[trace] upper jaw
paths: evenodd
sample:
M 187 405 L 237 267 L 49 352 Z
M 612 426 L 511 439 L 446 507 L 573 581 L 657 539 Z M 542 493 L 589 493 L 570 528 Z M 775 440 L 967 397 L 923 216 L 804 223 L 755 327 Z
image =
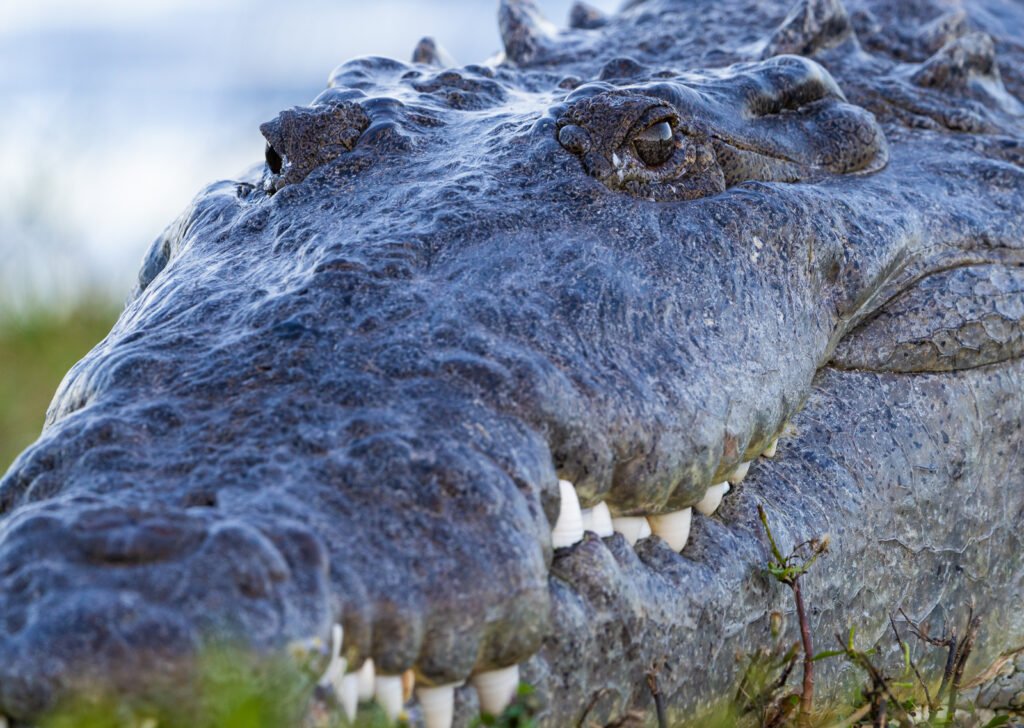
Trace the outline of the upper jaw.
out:
M 334 621 L 341 625 L 351 666 L 371 655 L 383 675 L 397 675 L 412 667 L 423 684 L 448 684 L 528 659 L 549 631 L 551 532 L 559 517 L 558 478 L 576 481 L 586 507 L 605 500 L 615 514 L 655 514 L 697 503 L 714 478 L 767 444 L 802 399 L 800 381 L 814 370 L 745 379 L 726 346 L 741 341 L 744 360 L 756 360 L 779 330 L 798 326 L 793 317 L 763 317 L 747 332 L 738 327 L 737 311 L 686 309 L 676 301 L 684 258 L 639 285 L 643 259 L 617 269 L 564 258 L 542 275 L 575 281 L 575 285 L 532 293 L 566 329 L 532 328 L 516 300 L 525 290 L 486 290 L 486 267 L 434 268 L 422 294 L 436 305 L 365 336 L 353 335 L 347 317 L 367 314 L 322 305 L 338 291 L 358 290 L 373 275 L 392 303 L 409 295 L 408 283 L 337 263 L 338 252 L 310 248 L 270 262 L 284 266 L 311 254 L 298 273 L 306 296 L 255 303 L 235 321 L 231 365 L 217 359 L 224 316 L 225 278 L 193 294 L 207 305 L 197 310 L 186 297 L 172 313 L 163 307 L 169 278 L 148 286 L 107 341 L 65 383 L 45 438 L 22 457 L 0 485 L 4 503 L 57 511 L 50 533 L 96 509 L 109 521 L 94 560 L 105 581 L 87 608 L 102 614 L 124 589 L 137 595 L 139 612 L 162 609 L 162 593 L 222 593 L 218 616 L 237 623 L 232 632 L 260 648 L 283 639 L 328 634 Z M 145 584 L 118 565 L 123 541 L 159 555 L 165 541 L 151 537 L 160 519 L 198 525 Z M 293 563 L 270 548 L 256 573 L 241 552 L 215 549 L 224 518 L 241 524 L 241 534 L 261 545 L 286 524 L 301 524 Z M 518 237 L 520 264 L 551 266 L 551 241 L 602 259 L 629 248 L 628 238 L 594 240 Z M 54 633 L 43 619 L 38 630 L 22 632 L 26 645 L 52 650 L 61 670 L 75 670 L 82 656 L 48 643 Z M 584 304 L 610 294 L 622 307 L 623 334 L 610 335 Z M 0 546 L 0 563 L 13 571 L 32 553 L 16 535 L 18 519 L 8 519 Z M 167 358 L 175 334 L 161 326 L 170 316 L 192 331 L 188 345 L 216 353 L 210 357 Z M 45 552 L 60 573 L 85 574 L 72 555 L 87 547 L 52 541 Z M 695 286 L 716 286 L 712 254 L 691 248 Z M 88 507 L 73 497 L 108 492 L 118 482 L 138 508 L 114 518 L 118 498 L 109 493 Z M 202 271 L 209 262 L 201 249 L 183 247 L 176 276 Z M 48 699 L 2 697 L 10 713 L 32 716 Z M 200 415 L 192 409 L 194 402 L 222 402 L 238 421 Z M 93 637 L 103 655 L 116 657 L 117 631 L 100 626 Z M 491 256 L 507 249 L 503 240 L 474 238 L 469 255 Z M 171 608 L 173 623 L 192 624 L 198 616 L 188 606 Z M 132 356 L 138 367 L 127 378 L 106 376 Z M 670 302 L 668 321 L 658 319 L 645 301 Z M 148 406 L 138 387 L 160 391 L 161 406 Z M 438 302 L 434 280 L 442 280 L 453 299 Z M 254 255 L 272 242 L 257 236 L 248 240 Z M 189 633 L 181 639 L 185 651 L 204 637 Z M 656 381 L 653 371 L 675 371 L 675 380 Z M 472 296 L 498 309 L 467 306 Z M 266 581 L 256 598 L 243 592 Z M 55 483 L 64 496 L 50 501 Z

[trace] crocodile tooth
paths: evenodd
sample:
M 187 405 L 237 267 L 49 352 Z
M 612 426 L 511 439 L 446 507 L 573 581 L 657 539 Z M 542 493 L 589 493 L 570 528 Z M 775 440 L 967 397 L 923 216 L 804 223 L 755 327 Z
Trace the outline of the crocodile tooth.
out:
M 335 623 L 332 628 L 332 635 L 330 649 L 330 661 L 321 678 L 318 684 L 323 687 L 334 687 L 338 685 L 340 681 L 344 676 L 347 665 L 347 661 L 341 657 L 341 650 L 343 634 L 343 629 L 340 624 Z
M 762 455 L 768 458 L 772 458 L 776 455 L 778 444 L 778 437 L 776 437 L 767 448 L 763 451 Z
M 705 515 L 710 516 L 718 509 L 725 494 L 729 491 L 730 487 L 729 482 L 723 482 L 709 487 L 701 501 L 697 503 L 694 507 L 697 511 Z
M 371 700 L 374 696 L 375 684 L 375 670 L 372 658 L 367 658 L 358 672 L 358 699 L 361 701 Z
M 612 160 L 613 164 L 616 168 L 620 168 L 624 165 L 621 160 L 616 153 L 612 153 Z
M 353 672 L 344 676 L 339 685 L 335 687 L 337 697 L 350 723 L 354 721 L 357 712 L 359 699 L 359 673 Z
M 648 518 L 652 532 L 660 537 L 675 551 L 679 552 L 684 548 L 688 540 L 692 518 L 692 507 L 673 512 L 650 516 Z
M 552 544 L 554 548 L 562 548 L 570 546 L 582 540 L 584 532 L 580 505 L 574 486 L 569 481 L 559 480 L 561 499 L 560 512 L 552 533 Z
M 740 464 L 732 474 L 728 478 L 729 482 L 735 485 L 743 481 L 748 474 L 752 461 L 747 461 Z
M 401 712 L 404 704 L 403 678 L 400 674 L 395 676 L 376 676 L 375 681 L 375 698 L 382 708 L 389 722 L 393 723 Z
M 425 728 L 451 728 L 454 714 L 454 690 L 456 683 L 433 687 L 417 687 L 416 693 L 423 715 Z
M 515 665 L 502 669 L 479 673 L 470 679 L 477 692 L 481 711 L 495 716 L 500 715 L 514 698 L 517 691 L 520 679 L 519 665 Z
M 609 509 L 605 502 L 601 502 L 592 508 L 582 510 L 582 523 L 584 531 L 591 531 L 603 538 L 613 535 L 614 529 Z
M 627 517 L 612 518 L 612 523 L 615 531 L 622 534 L 627 542 L 631 545 L 635 545 L 638 540 L 645 538 L 651 535 L 651 527 L 646 517 Z

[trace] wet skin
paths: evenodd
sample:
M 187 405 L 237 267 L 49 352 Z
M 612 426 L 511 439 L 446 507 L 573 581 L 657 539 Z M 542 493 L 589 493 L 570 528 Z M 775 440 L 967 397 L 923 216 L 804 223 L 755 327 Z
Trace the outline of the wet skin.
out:
M 371 656 L 380 675 L 414 672 L 421 686 L 440 685 L 519 663 L 545 702 L 544 726 L 606 721 L 650 702 L 643 672 L 667 656 L 660 680 L 672 712 L 684 716 L 724 692 L 736 675 L 735 653 L 763 644 L 767 612 L 788 607 L 757 569 L 767 554 L 755 506 L 766 507 L 783 548 L 829 531 L 834 553 L 809 579 L 816 630 L 828 636 L 855 618 L 864 645 L 883 637 L 887 613 L 903 606 L 914 618 L 951 618 L 970 594 L 987 617 L 981 657 L 1024 641 L 1024 622 L 1013 603 L 1022 579 L 1016 523 L 1024 505 L 1020 465 L 1024 321 L 1024 126 L 1021 116 L 1024 11 L 996 2 L 964 3 L 965 19 L 943 19 L 940 3 L 808 3 L 730 2 L 697 9 L 692 3 L 646 0 L 609 19 L 574 10 L 580 28 L 549 34 L 529 2 L 501 3 L 505 59 L 487 66 L 438 68 L 436 44 L 420 44 L 415 65 L 371 57 L 342 64 L 319 99 L 263 125 L 267 161 L 241 180 L 214 184 L 153 244 L 125 310 L 109 336 L 69 372 L 48 413 L 46 429 L 0 482 L 0 710 L 27 721 L 96 675 L 125 693 L 175 687 L 188 658 L 212 639 L 232 639 L 267 653 L 342 626 L 350 667 Z M 678 554 L 657 534 L 631 545 L 619 534 L 552 549 L 562 480 L 572 482 L 585 509 L 604 502 L 616 518 L 682 512 L 752 459 L 751 473 L 712 516 L 695 515 L 689 544 Z M 475 692 L 458 690 L 459 722 L 475 708 Z M 775 458 L 757 458 L 781 434 Z

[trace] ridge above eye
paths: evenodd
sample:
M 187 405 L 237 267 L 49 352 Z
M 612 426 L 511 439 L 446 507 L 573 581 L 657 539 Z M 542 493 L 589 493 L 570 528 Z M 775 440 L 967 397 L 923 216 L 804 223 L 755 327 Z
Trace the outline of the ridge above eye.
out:
M 674 130 L 669 120 L 664 119 L 649 126 L 633 138 L 633 145 L 637 155 L 644 164 L 650 167 L 660 166 L 668 161 L 672 156 L 675 150 L 674 135 Z

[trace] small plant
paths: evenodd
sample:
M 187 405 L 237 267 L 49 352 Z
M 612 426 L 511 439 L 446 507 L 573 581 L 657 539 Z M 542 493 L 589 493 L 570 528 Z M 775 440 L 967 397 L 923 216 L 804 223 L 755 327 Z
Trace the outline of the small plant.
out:
M 964 629 L 937 638 L 930 636 L 927 626 L 917 625 L 901 611 L 900 615 L 916 638 L 927 645 L 947 650 L 945 666 L 934 693 L 911 654 L 910 646 L 902 639 L 894 614 L 888 618 L 898 646 L 903 656 L 903 673 L 897 679 L 887 675 L 876 663 L 877 655 L 874 649 L 863 651 L 855 648 L 853 628 L 845 639 L 835 634 L 838 649 L 813 654 L 811 629 L 806 616 L 801 578 L 819 557 L 828 552 L 828 536 L 798 544 L 788 556 L 783 556 L 776 543 L 763 508 L 759 506 L 758 511 L 769 541 L 771 555 L 765 571 L 793 592 L 801 640 L 790 645 L 782 643 L 783 617 L 776 612 L 770 616 L 770 626 L 774 645 L 750 656 L 732 705 L 726 710 L 734 725 L 751 725 L 760 728 L 789 728 L 875 726 L 879 728 L 944 728 L 964 725 L 960 717 L 965 717 L 969 725 L 984 728 L 996 728 L 1009 722 L 1009 716 L 997 716 L 984 723 L 972 704 L 962 705 L 960 699 L 963 691 L 983 684 L 997 675 L 1001 668 L 1024 648 L 1006 652 L 971 682 L 964 681 L 965 668 L 982 623 L 971 605 Z M 813 714 L 814 663 L 831 658 L 842 658 L 865 674 L 867 679 L 852 702 L 852 713 L 835 723 L 835 716 Z M 786 687 L 799 658 L 803 663 L 803 679 L 799 692 Z
M 829 539 L 827 535 L 820 539 L 813 539 L 797 545 L 788 557 L 783 557 L 777 546 L 767 521 L 767 517 L 763 507 L 758 505 L 758 513 L 769 539 L 772 557 L 767 566 L 768 573 L 779 582 L 790 588 L 793 592 L 800 629 L 803 657 L 803 678 L 802 689 L 799 695 L 799 710 L 797 714 L 797 728 L 806 728 L 810 726 L 814 686 L 813 667 L 815 660 L 830 656 L 829 652 L 815 657 L 812 646 L 812 638 L 806 615 L 800 579 L 817 559 L 828 551 Z

